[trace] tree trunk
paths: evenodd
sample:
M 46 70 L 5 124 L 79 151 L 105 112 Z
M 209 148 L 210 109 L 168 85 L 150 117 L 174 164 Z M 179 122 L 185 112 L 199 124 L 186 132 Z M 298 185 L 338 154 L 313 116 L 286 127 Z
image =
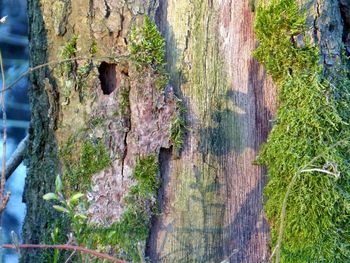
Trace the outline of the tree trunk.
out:
M 161 214 L 153 217 L 146 253 L 153 262 L 219 262 L 228 258 L 232 262 L 262 262 L 268 258 L 269 229 L 263 215 L 262 204 L 262 189 L 264 185 L 264 171 L 261 167 L 253 165 L 260 144 L 266 139 L 274 109 L 275 101 L 274 86 L 254 59 L 251 53 L 256 45 L 253 29 L 253 13 L 249 10 L 248 1 L 223 1 L 219 3 L 211 1 L 162 1 L 158 3 L 138 1 L 130 4 L 113 1 L 49 1 L 29 0 L 31 66 L 62 59 L 61 53 L 71 44 L 75 50 L 70 54 L 78 57 L 89 56 L 93 44 L 97 46 L 96 60 L 80 61 L 69 64 L 70 73 L 61 66 L 51 67 L 36 71 L 32 75 L 30 92 L 32 115 L 27 165 L 28 173 L 25 198 L 28 207 L 24 232 L 24 242 L 29 243 L 51 242 L 49 234 L 57 224 L 55 219 L 56 215 L 48 203 L 42 200 L 42 195 L 53 190 L 56 173 L 62 173 L 67 195 L 75 191 L 88 191 L 90 199 L 90 222 L 106 228 L 119 220 L 125 206 L 123 199 L 133 183 L 132 174 L 138 156 L 154 154 L 158 155 L 161 185 L 158 195 Z M 163 106 L 169 113 L 149 113 L 155 108 L 153 99 L 154 85 L 143 84 L 142 97 L 138 91 L 137 74 L 128 60 L 116 62 L 113 58 L 128 54 L 127 39 L 133 24 L 141 24 L 144 13 L 154 17 L 166 41 L 166 61 L 172 87 L 185 106 L 187 132 L 183 151 L 178 154 L 171 150 L 172 142 L 168 135 L 175 108 L 169 99 Z M 67 171 L 81 161 L 81 150 L 89 138 L 101 140 L 108 150 L 112 165 L 91 175 L 91 189 L 88 178 L 70 180 Z M 44 257 L 40 251 L 31 251 L 22 255 L 23 262 L 38 262 L 39 256 Z M 90 64 L 93 69 L 83 76 L 83 87 L 76 84 L 80 77 L 77 69 Z M 128 107 L 123 114 L 121 96 L 124 89 L 129 93 Z M 60 153 L 68 147 L 75 147 L 68 158 Z M 104 120 L 101 125 L 90 124 L 100 118 Z M 74 44 L 74 35 L 79 37 Z
M 112 0 L 28 0 L 31 66 L 74 57 L 84 57 L 80 60 L 46 67 L 31 73 L 30 101 L 32 113 L 29 148 L 27 154 L 28 173 L 24 198 L 27 204 L 27 212 L 23 236 L 25 243 L 51 243 L 50 233 L 57 227 L 66 229 L 65 217 L 53 210 L 50 203 L 41 199 L 45 193 L 54 191 L 56 174 L 61 174 L 65 186 L 64 193 L 69 196 L 78 191 L 86 193 L 89 203 L 87 213 L 91 227 L 112 231 L 128 207 L 128 196 L 136 183 L 135 172 L 139 164 L 147 172 L 145 160 L 156 155 L 160 186 L 157 196 L 160 212 L 152 214 L 153 199 L 148 197 L 140 201 L 147 211 L 149 233 L 147 239 L 137 237 L 129 242 L 140 242 L 141 250 L 154 262 L 267 262 L 270 255 L 269 246 L 270 239 L 269 228 L 264 216 L 262 192 L 265 182 L 265 169 L 254 164 L 261 143 L 265 141 L 272 125 L 276 102 L 275 86 L 251 54 L 258 44 L 253 31 L 254 17 L 251 1 L 173 0 L 136 0 L 131 2 Z M 133 26 L 142 27 L 146 13 L 155 21 L 166 42 L 166 69 L 170 76 L 170 84 L 159 91 L 156 85 L 162 74 L 151 66 L 140 69 L 130 55 L 130 36 Z M 176 148 L 171 133 L 172 123 L 181 113 L 175 96 L 181 99 L 186 111 L 185 115 L 187 131 L 182 151 Z M 128 244 L 111 252 L 106 244 L 104 249 L 116 256 L 134 260 L 144 255 L 135 254 L 136 244 Z M 36 250 L 22 252 L 22 262 L 46 262 L 52 254 Z M 66 242 L 66 232 L 62 231 L 61 242 Z M 95 247 L 84 240 L 81 245 Z M 324 18 L 332 16 L 324 9 Z M 104 165 L 106 153 L 110 162 Z M 115 241 L 104 240 L 109 245 Z

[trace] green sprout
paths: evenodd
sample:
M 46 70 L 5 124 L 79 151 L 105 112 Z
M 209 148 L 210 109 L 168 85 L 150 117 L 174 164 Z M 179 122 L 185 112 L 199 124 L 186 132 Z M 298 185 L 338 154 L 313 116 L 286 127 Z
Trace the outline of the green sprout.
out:
M 74 237 L 78 243 L 80 243 L 82 234 L 87 221 L 86 211 L 85 204 L 81 200 L 85 195 L 79 192 L 71 195 L 73 196 L 66 198 L 63 192 L 63 184 L 61 179 L 58 174 L 55 181 L 55 192 L 51 192 L 44 195 L 43 199 L 47 201 L 54 201 L 57 203 L 52 206 L 57 212 L 65 214 L 71 223 L 70 227 L 71 227 Z M 60 235 L 57 226 L 51 234 L 51 237 L 54 242 L 58 242 Z M 57 262 L 59 254 L 59 250 L 54 250 L 54 258 L 53 262 Z

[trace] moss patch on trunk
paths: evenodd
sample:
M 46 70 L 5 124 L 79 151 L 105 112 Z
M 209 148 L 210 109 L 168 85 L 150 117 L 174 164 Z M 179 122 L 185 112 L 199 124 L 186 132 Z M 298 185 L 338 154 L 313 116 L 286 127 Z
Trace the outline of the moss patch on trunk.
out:
M 345 262 L 350 260 L 349 240 L 350 190 L 348 182 L 350 178 L 348 142 L 350 137 L 349 121 L 350 109 L 347 105 L 350 100 L 348 72 L 340 65 L 336 76 L 331 76 L 335 83 L 330 83 L 319 62 L 320 53 L 317 47 L 313 46 L 307 36 L 306 18 L 294 0 L 273 0 L 268 4 L 260 4 L 256 10 L 255 30 L 260 43 L 254 55 L 262 63 L 278 85 L 278 100 L 279 106 L 275 125 L 266 143 L 260 151 L 259 162 L 268 167 L 268 183 L 265 189 L 265 209 L 272 231 L 272 246 L 276 244 L 282 205 L 288 186 L 294 176 L 299 174 L 288 198 L 281 251 L 281 262 Z M 308 170 L 315 168 L 326 171 L 331 174 L 314 171 L 301 173 L 301 169 Z M 304 45 L 300 46 L 294 39 L 298 36 L 303 38 Z
M 85 235 L 86 240 L 93 240 L 92 247 L 99 248 L 103 247 L 108 248 L 113 248 L 115 254 L 127 260 L 131 260 L 134 262 L 140 262 L 145 247 L 145 243 L 149 233 L 151 217 L 157 212 L 157 193 L 160 181 L 158 159 L 156 155 L 149 155 L 138 159 L 134 169 L 133 176 L 137 183 L 131 187 L 128 195 L 126 198 L 126 208 L 120 220 L 107 228 L 88 226 Z
M 76 191 L 85 192 L 89 190 L 91 186 L 91 176 L 95 173 L 107 168 L 111 163 L 107 149 L 102 141 L 93 142 L 89 140 L 86 140 L 79 143 L 75 141 L 72 136 L 60 152 L 60 156 L 64 166 L 65 173 L 63 178 L 67 187 L 68 187 L 69 191 Z M 80 153 L 77 156 L 76 153 Z

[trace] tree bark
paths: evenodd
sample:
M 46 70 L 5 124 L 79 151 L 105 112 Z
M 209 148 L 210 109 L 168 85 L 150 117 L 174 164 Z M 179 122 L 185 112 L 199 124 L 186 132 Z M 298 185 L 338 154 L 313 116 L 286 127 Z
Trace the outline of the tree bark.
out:
M 143 1 L 139 0 L 129 3 L 113 0 L 100 1 L 66 0 L 29 0 L 30 50 L 32 66 L 61 59 L 62 50 L 77 35 L 74 56 L 91 56 L 91 47 L 96 44 L 98 50 L 93 59 L 88 60 L 92 68 L 83 78 L 83 87 L 76 84 L 79 76 L 68 73 L 61 67 L 50 67 L 34 72 L 31 77 L 30 98 L 32 113 L 29 148 L 27 154 L 28 172 L 25 195 L 27 210 L 23 239 L 25 243 L 51 242 L 49 235 L 56 215 L 49 204 L 41 199 L 44 194 L 53 190 L 56 173 L 64 174 L 67 169 L 66 161 L 59 152 L 67 146 L 67 142 L 72 138 L 76 151 L 71 153 L 70 162 L 77 161 L 85 139 L 101 140 L 107 149 L 112 162 L 111 166 L 93 174 L 88 192 L 90 202 L 90 222 L 107 227 L 119 220 L 125 206 L 123 199 L 133 184 L 132 173 L 138 157 L 153 154 L 158 155 L 161 186 L 158 195 L 160 215 L 153 217 L 145 254 L 154 262 L 219 262 L 226 260 L 233 262 L 266 262 L 269 257 L 269 228 L 264 217 L 262 202 L 262 191 L 265 180 L 265 169 L 254 164 L 260 144 L 267 138 L 275 111 L 275 89 L 271 80 L 252 57 L 252 52 L 257 44 L 253 31 L 254 14 L 246 1 L 189 1 L 185 0 Z M 128 38 L 133 24 L 141 25 L 145 14 L 154 18 L 166 42 L 166 62 L 172 88 L 169 96 L 159 94 L 155 91 L 152 73 L 144 75 L 143 89 L 140 95 L 138 74 L 127 59 L 115 59 L 128 54 Z M 183 150 L 178 157 L 173 152 L 169 131 L 175 108 L 172 98 L 172 90 L 184 102 L 188 129 Z M 22 262 L 41 262 L 41 251 L 23 251 Z M 66 194 L 82 190 L 83 181 L 76 185 L 67 179 Z M 120 112 L 122 107 L 121 94 L 126 89 L 129 94 L 126 114 Z M 154 98 L 163 100 L 162 110 L 153 111 L 155 105 Z M 78 61 L 70 65 L 74 71 L 85 66 L 84 61 Z M 100 117 L 104 119 L 103 125 L 92 127 L 90 123 Z
M 270 128 L 275 108 L 275 89 L 271 81 L 252 57 L 252 52 L 256 46 L 256 41 L 253 31 L 253 21 L 254 15 L 250 10 L 248 1 L 193 1 L 161 1 L 156 17 L 167 43 L 167 60 L 173 86 L 177 88 L 186 103 L 187 113 L 190 130 L 187 139 L 185 149 L 180 159 L 174 160 L 165 157 L 162 169 L 162 215 L 156 219 L 151 234 L 148 251 L 153 261 L 176 262 L 219 262 L 226 259 L 232 262 L 263 262 L 268 260 L 269 229 L 263 215 L 262 204 L 262 191 L 264 184 L 264 169 L 253 164 L 260 144 L 264 141 Z

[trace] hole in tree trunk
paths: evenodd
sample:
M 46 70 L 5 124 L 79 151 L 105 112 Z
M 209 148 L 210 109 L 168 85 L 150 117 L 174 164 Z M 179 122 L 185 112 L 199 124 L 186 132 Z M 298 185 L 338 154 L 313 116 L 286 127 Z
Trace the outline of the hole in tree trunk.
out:
M 110 94 L 116 89 L 117 85 L 116 66 L 116 64 L 109 64 L 105 62 L 102 62 L 98 69 L 99 73 L 99 78 L 101 83 L 101 87 L 103 92 L 103 94 L 108 95 Z

